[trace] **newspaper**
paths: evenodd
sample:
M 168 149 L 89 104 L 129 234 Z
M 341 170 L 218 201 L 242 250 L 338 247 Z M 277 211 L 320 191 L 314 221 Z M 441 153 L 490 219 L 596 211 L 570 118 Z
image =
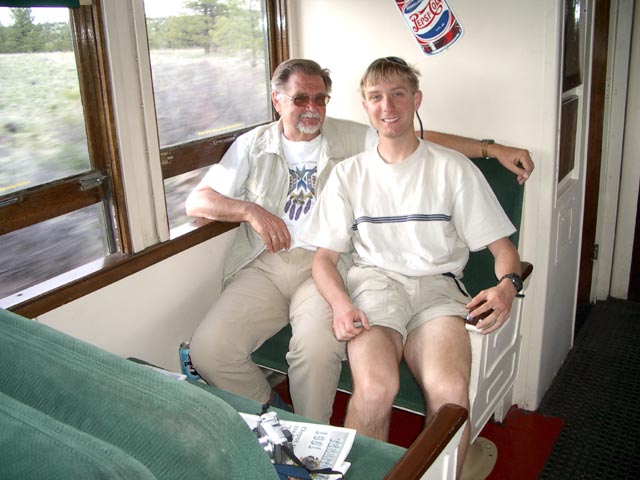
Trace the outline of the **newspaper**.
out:
M 322 424 L 318 424 L 285 420 L 280 420 L 280 424 L 291 432 L 293 449 L 295 456 L 306 464 L 311 463 L 315 469 L 327 468 L 340 472 L 344 475 L 350 466 L 346 459 L 352 447 L 356 434 L 356 430 Z M 241 416 L 253 431 L 257 426 L 259 416 L 240 412 Z M 313 474 L 314 480 L 331 480 L 340 478 L 340 475 L 318 474 Z

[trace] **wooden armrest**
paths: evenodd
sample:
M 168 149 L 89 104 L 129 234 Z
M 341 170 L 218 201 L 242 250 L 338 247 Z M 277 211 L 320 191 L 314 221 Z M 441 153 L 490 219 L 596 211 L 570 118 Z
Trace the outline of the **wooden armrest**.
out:
M 385 480 L 419 480 L 441 453 L 459 429 L 463 428 L 468 416 L 467 410 L 461 406 L 450 404 L 445 404 L 437 411 L 432 419 L 389 473 L 385 476 Z
M 533 270 L 533 266 L 530 262 L 520 261 L 521 271 L 521 278 L 523 282 L 530 276 Z M 468 325 L 474 326 L 481 320 L 485 318 L 493 312 L 493 308 L 487 311 L 469 321 L 467 321 Z M 484 302 L 483 300 L 478 306 L 483 304 Z M 478 331 L 477 329 L 472 331 Z
M 521 279 L 524 281 L 530 276 L 533 270 L 533 265 L 530 263 L 525 261 L 521 261 L 520 263 L 521 269 Z

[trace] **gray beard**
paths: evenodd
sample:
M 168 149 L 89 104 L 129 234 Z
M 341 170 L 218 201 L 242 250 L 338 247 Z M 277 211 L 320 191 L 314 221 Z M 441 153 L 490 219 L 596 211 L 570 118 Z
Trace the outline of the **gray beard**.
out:
M 305 134 L 312 134 L 317 133 L 320 129 L 320 124 L 319 124 L 315 126 L 308 126 L 304 125 L 300 122 L 297 126 L 297 129 L 301 132 Z
M 321 124 L 319 123 L 315 126 L 306 126 L 301 120 L 296 126 L 297 130 L 305 134 L 313 134 L 318 132 L 321 128 Z M 300 120 L 306 118 L 320 119 L 320 115 L 315 115 L 311 113 L 304 113 L 300 118 Z

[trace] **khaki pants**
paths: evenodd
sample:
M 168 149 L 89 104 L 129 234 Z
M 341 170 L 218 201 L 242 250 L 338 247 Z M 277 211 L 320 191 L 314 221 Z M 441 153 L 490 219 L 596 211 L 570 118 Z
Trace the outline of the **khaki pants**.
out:
M 290 391 L 296 413 L 328 424 L 330 418 L 344 354 L 344 343 L 337 341 L 332 330 L 332 310 L 319 293 L 311 276 L 311 263 L 314 252 L 298 248 L 291 251 L 272 254 L 265 252 L 235 275 L 194 333 L 191 343 L 191 358 L 199 374 L 209 383 L 226 390 L 266 403 L 270 397 L 271 388 L 263 373 L 250 357 L 252 353 L 289 322 L 293 333 L 286 358 L 289 365 L 288 371 Z

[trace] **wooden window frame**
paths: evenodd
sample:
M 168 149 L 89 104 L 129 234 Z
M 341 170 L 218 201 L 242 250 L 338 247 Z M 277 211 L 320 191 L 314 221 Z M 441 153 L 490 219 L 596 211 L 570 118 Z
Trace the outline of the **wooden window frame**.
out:
M 70 195 L 71 191 L 77 190 L 78 176 L 33 189 L 19 192 L 20 200 L 0 210 L 0 225 L 11 231 L 102 201 L 108 195 L 114 207 L 120 251 L 105 258 L 101 268 L 64 285 L 47 287 L 47 281 L 42 284 L 42 293 L 9 307 L 13 311 L 30 319 L 104 287 L 196 245 L 238 227 L 237 223 L 195 221 L 193 230 L 177 238 L 159 243 L 138 253 L 132 253 L 124 197 L 122 173 L 118 159 L 115 124 L 113 118 L 111 91 L 101 18 L 100 1 L 91 6 L 73 8 L 72 21 L 80 75 L 81 92 L 84 102 L 91 106 L 93 115 L 85 116 L 90 152 L 94 169 L 106 174 L 110 180 L 95 188 L 87 190 L 81 195 Z M 163 179 L 217 163 L 236 137 L 250 128 L 208 139 L 201 140 L 161 149 Z M 267 12 L 270 72 L 280 63 L 289 57 L 286 0 L 266 0 Z M 49 198 L 56 198 L 55 206 L 45 212 L 40 207 Z M 98 89 L 87 89 L 90 85 L 99 85 Z M 19 218 L 29 218 L 25 222 Z

